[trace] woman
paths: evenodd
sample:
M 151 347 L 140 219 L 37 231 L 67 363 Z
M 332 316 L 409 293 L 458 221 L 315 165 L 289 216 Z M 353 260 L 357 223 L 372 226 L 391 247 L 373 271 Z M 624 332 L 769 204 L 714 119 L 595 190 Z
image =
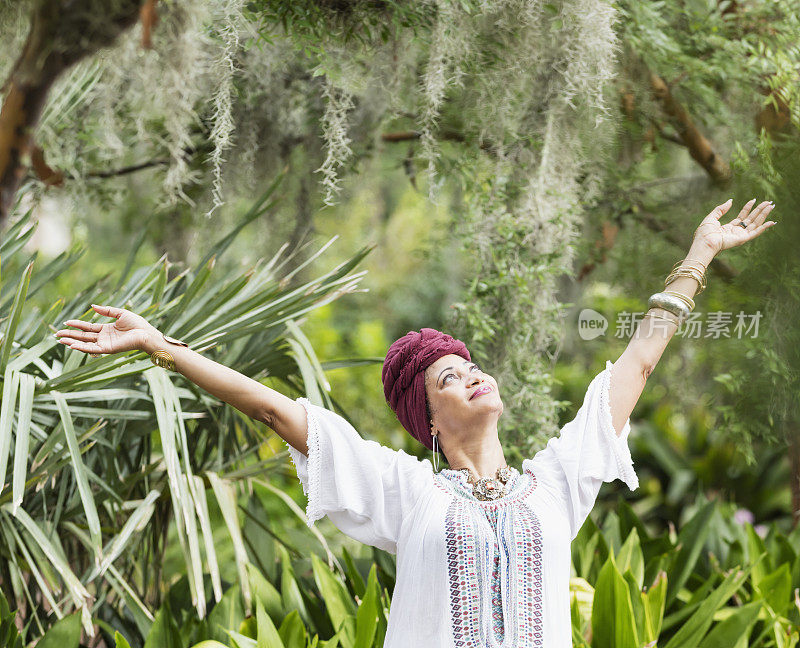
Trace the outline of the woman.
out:
M 385 398 L 406 430 L 433 452 L 433 463 L 362 438 L 344 418 L 301 397 L 295 401 L 162 335 L 138 315 L 117 307 L 93 305 L 96 312 L 116 319 L 104 324 L 70 320 L 64 323 L 81 330 L 60 330 L 56 334 L 68 347 L 87 353 L 114 353 L 135 349 L 147 352 L 155 362 L 179 372 L 207 391 L 268 426 L 285 440 L 307 497 L 308 525 L 326 515 L 346 535 L 397 555 L 397 578 L 384 646 L 389 648 L 512 647 L 565 648 L 572 645 L 569 600 L 570 545 L 592 508 L 602 483 L 620 478 L 633 491 L 638 485 L 627 443 L 631 411 L 676 327 L 694 307 L 693 296 L 705 287 L 705 267 L 718 252 L 753 239 L 775 223 L 764 222 L 774 205 L 749 201 L 736 218 L 723 226 L 718 220 L 732 205 L 730 200 L 714 209 L 698 226 L 688 255 L 665 280 L 665 292 L 651 296 L 648 310 L 622 355 L 592 379 L 577 415 L 531 459 L 522 461 L 522 472 L 506 465 L 496 426 L 504 407 L 496 381 L 473 362 L 463 342 L 430 328 L 410 332 L 391 345 L 381 370 Z M 438 470 L 438 452 L 445 454 L 451 468 Z

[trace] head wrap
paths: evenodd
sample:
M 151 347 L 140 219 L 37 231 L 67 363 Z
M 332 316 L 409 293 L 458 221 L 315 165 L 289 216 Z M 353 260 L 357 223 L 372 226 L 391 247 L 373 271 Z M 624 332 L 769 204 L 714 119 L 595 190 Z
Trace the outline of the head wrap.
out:
M 432 436 L 426 410 L 426 397 L 424 377 L 425 369 L 441 357 L 450 354 L 456 354 L 467 360 L 472 360 L 464 342 L 435 329 L 423 327 L 419 332 L 411 331 L 391 344 L 384 361 L 381 374 L 386 400 L 405 429 L 428 449 L 432 449 Z

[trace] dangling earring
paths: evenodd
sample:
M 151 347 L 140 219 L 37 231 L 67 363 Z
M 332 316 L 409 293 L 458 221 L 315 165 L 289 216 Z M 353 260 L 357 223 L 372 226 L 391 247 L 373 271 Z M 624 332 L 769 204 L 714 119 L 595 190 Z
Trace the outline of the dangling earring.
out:
M 438 442 L 437 440 L 438 434 L 434 434 L 431 432 L 432 437 L 433 435 L 433 446 L 432 450 L 434 471 L 438 473 Z M 431 427 L 433 430 L 433 425 L 431 420 Z

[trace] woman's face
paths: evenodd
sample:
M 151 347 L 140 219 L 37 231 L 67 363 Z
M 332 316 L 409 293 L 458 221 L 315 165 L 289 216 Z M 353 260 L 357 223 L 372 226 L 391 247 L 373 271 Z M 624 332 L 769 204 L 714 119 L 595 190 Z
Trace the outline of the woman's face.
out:
M 496 382 L 493 377 L 483 372 L 474 361 L 465 361 L 463 357 L 455 354 L 450 354 L 441 357 L 425 370 L 425 379 L 426 391 L 435 429 L 451 433 L 485 425 L 486 419 L 494 417 L 495 421 L 502 414 L 503 406 Z

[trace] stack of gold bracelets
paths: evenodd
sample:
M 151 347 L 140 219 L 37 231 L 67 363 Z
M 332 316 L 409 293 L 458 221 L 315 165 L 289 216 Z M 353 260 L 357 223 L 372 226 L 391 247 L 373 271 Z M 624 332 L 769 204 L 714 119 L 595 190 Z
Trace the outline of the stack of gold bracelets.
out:
M 680 325 L 689 315 L 695 306 L 694 301 L 688 296 L 673 290 L 666 290 L 651 295 L 648 301 L 648 309 L 659 308 L 674 314 L 678 320 L 676 320 L 649 313 L 644 316 L 670 322 Z M 675 264 L 665 280 L 665 288 L 678 277 L 689 277 L 697 280 L 698 288 L 696 294 L 700 294 L 706 287 L 706 267 L 701 261 L 686 259 Z
M 165 350 L 157 350 L 150 354 L 150 360 L 155 365 L 172 371 L 176 371 L 174 359 L 172 355 Z M 181 341 L 166 335 L 162 332 L 161 334 L 165 341 L 182 346 L 188 347 L 187 343 Z

